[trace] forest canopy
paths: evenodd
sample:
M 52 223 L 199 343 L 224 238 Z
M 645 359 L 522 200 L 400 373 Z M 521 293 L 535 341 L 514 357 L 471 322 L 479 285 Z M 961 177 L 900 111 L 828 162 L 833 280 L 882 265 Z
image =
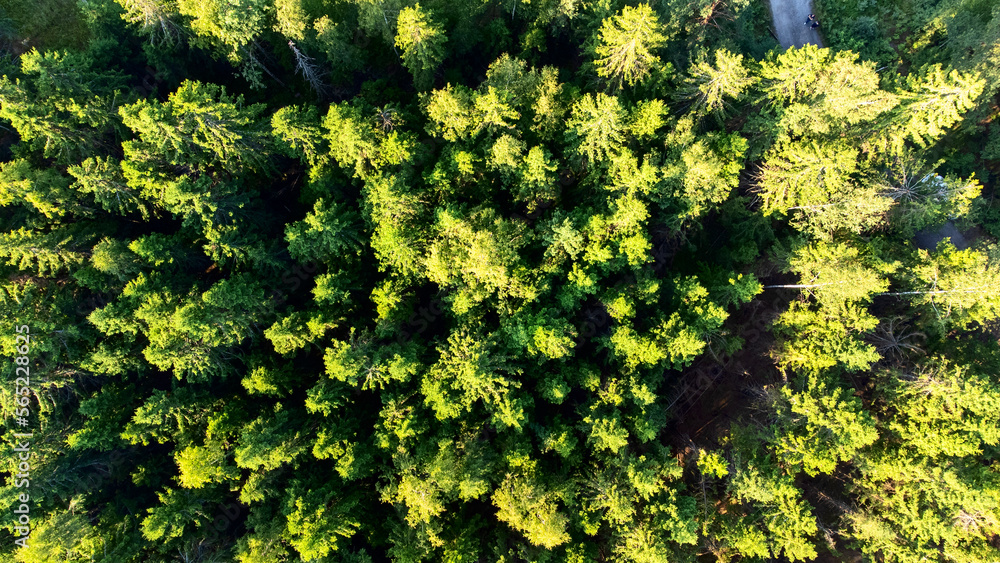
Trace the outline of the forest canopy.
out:
M 994 563 L 1000 559 L 1000 106 L 1000 8 L 988 0 L 816 1 L 826 47 L 781 48 L 772 37 L 767 3 L 738 0 L 0 0 L 0 332 L 4 455 L 0 457 L 0 554 L 15 562 L 548 562 L 841 561 Z M 19 546 L 16 511 L 30 492 L 31 535 Z M 30 488 L 20 484 L 17 449 L 30 432 Z

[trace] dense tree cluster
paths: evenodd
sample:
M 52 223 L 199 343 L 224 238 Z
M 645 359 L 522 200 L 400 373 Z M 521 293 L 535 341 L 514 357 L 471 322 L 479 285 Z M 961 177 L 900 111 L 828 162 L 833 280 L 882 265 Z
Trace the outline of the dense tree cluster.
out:
M 1000 212 L 994 199 L 999 165 L 1000 11 L 987 1 L 898 2 L 893 38 L 869 15 L 819 3 L 834 48 L 781 49 L 770 40 L 764 5 L 743 0 L 592 1 L 552 0 L 11 0 L 0 10 L 0 313 L 4 356 L 17 355 L 13 325 L 31 327 L 32 531 L 28 548 L 16 549 L 12 519 L 4 516 L 0 552 L 11 561 L 506 562 L 847 561 L 988 563 L 1000 560 Z M 15 364 L 6 362 L 0 388 L 6 451 L 14 445 Z M 2 456 L 0 513 L 13 514 L 15 456 Z

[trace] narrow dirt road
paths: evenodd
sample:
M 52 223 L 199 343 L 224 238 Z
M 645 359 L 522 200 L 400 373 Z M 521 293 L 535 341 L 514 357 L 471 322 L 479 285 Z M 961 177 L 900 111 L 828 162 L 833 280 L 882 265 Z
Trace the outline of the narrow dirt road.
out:
M 811 44 L 822 46 L 822 42 L 818 30 L 811 29 L 805 22 L 812 9 L 812 0 L 770 0 L 773 23 L 778 39 L 782 46 L 786 48 L 793 46 L 800 47 L 806 44 Z

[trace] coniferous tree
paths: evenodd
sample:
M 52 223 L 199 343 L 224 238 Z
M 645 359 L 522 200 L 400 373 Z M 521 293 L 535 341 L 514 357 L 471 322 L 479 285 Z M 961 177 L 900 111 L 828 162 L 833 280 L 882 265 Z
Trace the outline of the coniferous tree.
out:
M 444 46 L 447 40 L 442 28 L 435 23 L 431 13 L 421 8 L 419 4 L 402 9 L 399 13 L 396 24 L 397 28 L 395 40 L 395 45 L 401 49 L 401 56 L 404 64 L 413 76 L 415 86 L 419 91 L 427 90 L 432 84 L 435 72 L 445 56 Z
M 34 50 L 21 57 L 20 64 L 23 78 L 12 79 L 6 75 L 0 79 L 0 117 L 11 122 L 23 141 L 29 143 L 46 157 L 54 158 L 65 164 L 81 156 L 89 155 L 105 142 L 105 135 L 117 126 L 116 106 L 128 100 L 122 92 L 123 78 L 118 72 L 95 70 L 93 59 L 85 54 L 72 52 L 41 52 Z
M 144 33 L 148 33 L 150 42 L 155 45 L 160 44 L 171 44 L 178 40 L 180 33 L 180 28 L 174 19 L 179 12 L 176 0 L 115 0 L 125 9 L 122 18 L 132 23 L 139 24 Z
M 10 0 L 1 15 L 0 118 L 0 316 L 10 328 L 0 346 L 13 360 L 0 368 L 5 448 L 18 445 L 14 432 L 32 432 L 30 547 L 0 546 L 9 560 L 194 561 L 622 561 L 631 562 L 842 559 L 846 549 L 886 562 L 996 561 L 998 420 L 997 260 L 991 127 L 999 15 L 988 2 L 945 0 L 932 7 L 825 4 L 824 47 L 773 49 L 758 13 L 742 1 L 664 0 L 652 3 L 541 1 L 283 0 Z M 0 512 L 20 504 L 13 469 L 0 487 Z M 45 21 L 67 22 L 58 32 L 38 28 Z M 887 32 L 909 38 L 899 50 Z
M 648 4 L 641 4 L 636 7 L 626 6 L 619 13 L 604 20 L 600 28 L 598 39 L 593 49 L 596 60 L 594 62 L 597 75 L 606 80 L 616 89 L 620 88 L 624 85 L 632 86 L 650 74 L 651 70 L 661 62 L 654 52 L 663 46 L 666 40 L 658 17 Z

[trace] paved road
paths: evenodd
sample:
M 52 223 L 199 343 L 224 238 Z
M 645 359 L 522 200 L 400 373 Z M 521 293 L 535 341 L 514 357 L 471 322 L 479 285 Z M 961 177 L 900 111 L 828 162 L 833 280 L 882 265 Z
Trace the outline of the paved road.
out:
M 770 4 L 774 26 L 778 39 L 782 46 L 786 48 L 792 46 L 800 47 L 809 43 L 822 46 L 822 42 L 818 30 L 813 30 L 804 24 L 812 9 L 812 0 L 770 0 Z

